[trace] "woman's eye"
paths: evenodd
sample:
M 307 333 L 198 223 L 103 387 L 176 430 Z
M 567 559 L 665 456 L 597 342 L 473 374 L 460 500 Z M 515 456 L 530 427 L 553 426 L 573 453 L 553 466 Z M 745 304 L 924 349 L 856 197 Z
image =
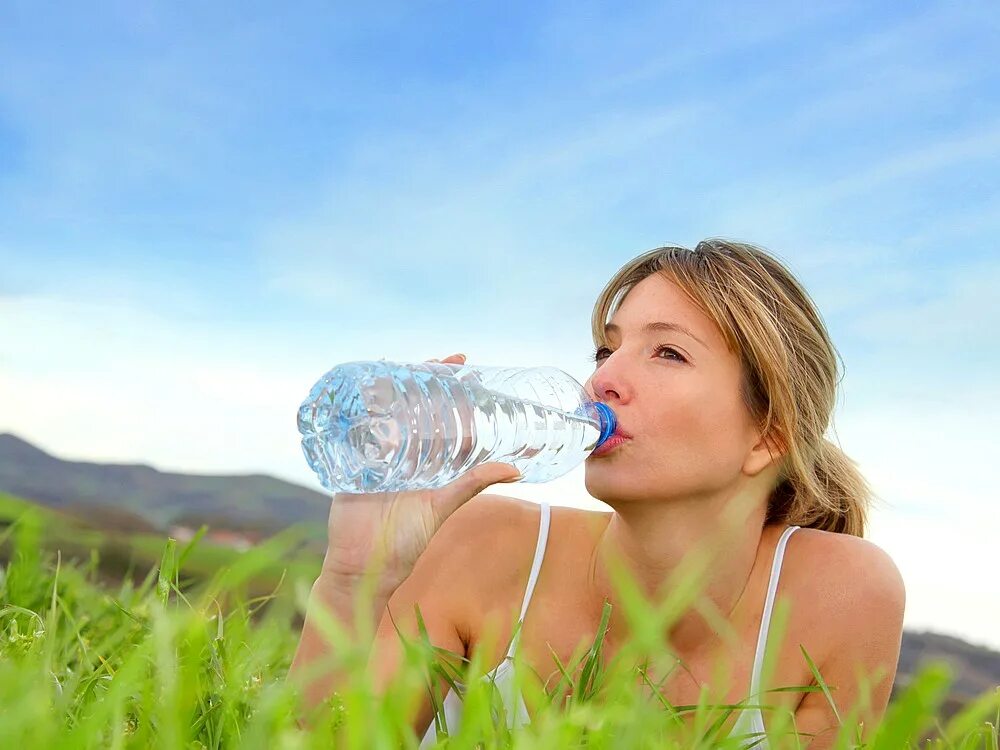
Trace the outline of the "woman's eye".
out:
M 671 347 L 664 345 L 656 346 L 655 352 L 658 356 L 665 352 L 672 354 L 678 361 L 686 362 L 686 359 Z M 596 362 L 611 355 L 611 351 L 606 347 L 598 347 L 591 356 L 591 359 Z
M 656 352 L 658 356 L 663 352 L 667 352 L 672 354 L 680 361 L 686 361 L 684 357 L 671 347 L 665 345 L 661 345 L 656 348 Z

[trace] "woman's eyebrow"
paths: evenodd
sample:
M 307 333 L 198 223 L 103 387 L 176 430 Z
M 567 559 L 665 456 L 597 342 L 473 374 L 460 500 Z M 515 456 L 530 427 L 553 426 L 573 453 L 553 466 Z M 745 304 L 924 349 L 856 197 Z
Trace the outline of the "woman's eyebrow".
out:
M 683 333 L 697 341 L 707 349 L 710 347 L 686 327 L 678 323 L 655 321 L 644 324 L 640 330 L 643 333 L 662 331 L 667 331 Z M 605 334 L 612 332 L 620 333 L 620 327 L 614 324 L 607 324 L 605 327 Z

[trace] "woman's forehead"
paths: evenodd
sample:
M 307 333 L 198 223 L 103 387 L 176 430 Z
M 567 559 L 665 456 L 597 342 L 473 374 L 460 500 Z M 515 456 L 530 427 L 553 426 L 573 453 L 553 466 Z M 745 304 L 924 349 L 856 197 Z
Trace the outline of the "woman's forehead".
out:
M 653 274 L 636 284 L 624 298 L 608 325 L 607 334 L 640 333 L 644 327 L 649 332 L 662 327 L 655 325 L 662 323 L 687 333 L 710 349 L 723 342 L 722 335 L 714 321 L 703 312 L 678 285 L 658 274 Z

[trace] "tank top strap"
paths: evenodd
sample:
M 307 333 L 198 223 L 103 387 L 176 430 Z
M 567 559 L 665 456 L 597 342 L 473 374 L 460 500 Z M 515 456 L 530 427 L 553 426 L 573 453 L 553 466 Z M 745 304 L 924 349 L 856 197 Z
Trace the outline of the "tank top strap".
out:
M 520 637 L 520 628 L 526 613 L 534 590 L 545 553 L 550 524 L 550 504 L 542 503 L 540 509 L 540 527 L 532 566 L 522 604 L 515 634 L 507 653 L 506 658 L 512 658 Z
M 800 526 L 788 526 L 782 534 L 776 546 L 772 562 L 767 592 L 759 630 L 751 678 L 750 692 L 751 696 L 757 696 L 759 692 L 761 675 L 770 622 L 772 614 L 784 555 L 787 542 L 791 535 Z

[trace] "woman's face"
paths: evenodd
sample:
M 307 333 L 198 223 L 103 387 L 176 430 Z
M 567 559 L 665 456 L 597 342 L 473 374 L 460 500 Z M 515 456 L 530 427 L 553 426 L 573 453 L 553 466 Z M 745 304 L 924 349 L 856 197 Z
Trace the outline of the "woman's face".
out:
M 608 347 L 599 349 L 595 370 L 584 386 L 592 399 L 608 404 L 615 413 L 621 429 L 633 437 L 604 455 L 587 457 L 585 483 L 590 495 L 614 507 L 617 502 L 653 501 L 668 498 L 710 499 L 737 487 L 746 458 L 759 439 L 739 395 L 740 365 L 737 355 L 728 350 L 719 328 L 688 299 L 676 284 L 655 273 L 633 287 L 614 316 L 606 336 Z M 650 323 L 679 324 L 691 334 L 676 330 L 642 330 Z

